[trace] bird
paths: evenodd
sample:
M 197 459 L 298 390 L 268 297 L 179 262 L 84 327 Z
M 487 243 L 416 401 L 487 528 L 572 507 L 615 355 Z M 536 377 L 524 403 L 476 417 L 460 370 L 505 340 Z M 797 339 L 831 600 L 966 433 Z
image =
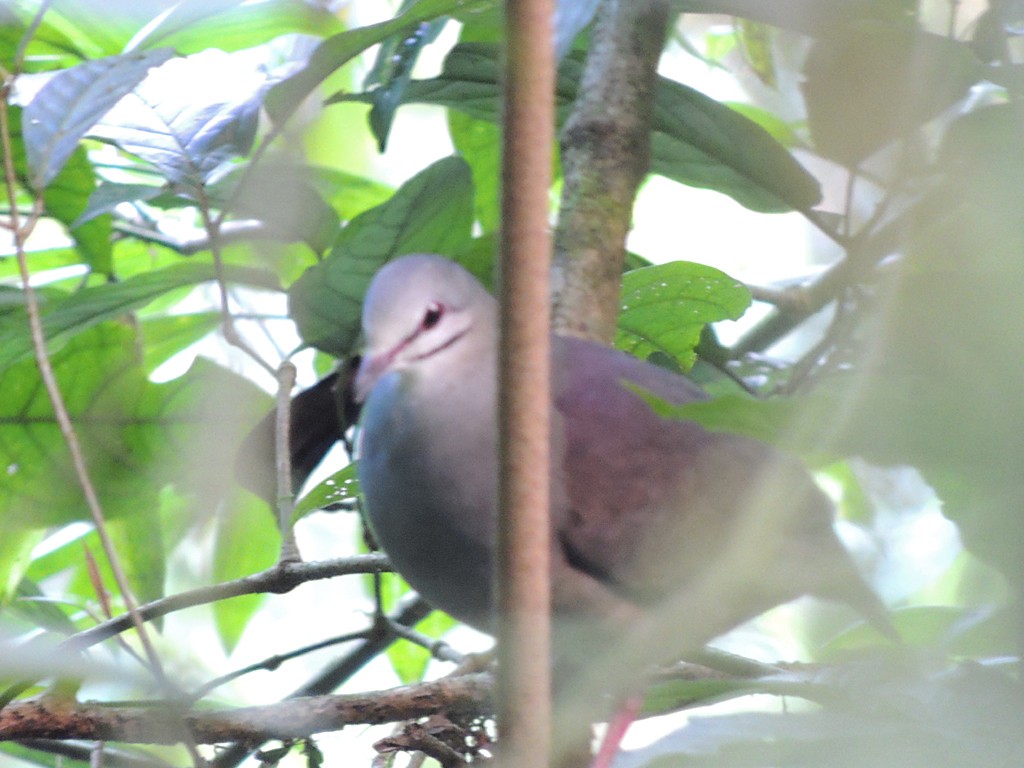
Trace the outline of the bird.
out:
M 552 336 L 551 443 L 552 609 L 556 625 L 626 627 L 668 605 L 707 612 L 706 640 L 804 593 L 846 602 L 891 637 L 887 611 L 861 575 L 835 532 L 833 506 L 798 459 L 754 438 L 707 430 L 696 422 L 663 418 L 650 407 L 643 392 L 677 405 L 708 399 L 703 390 L 681 375 L 584 338 Z M 365 349 L 354 379 L 354 397 L 361 405 L 357 471 L 369 528 L 399 574 L 432 605 L 485 632 L 493 632 L 498 465 L 498 303 L 476 278 L 456 262 L 435 254 L 411 254 L 391 260 L 376 273 L 365 295 L 362 318 Z M 702 615 L 686 615 L 687 624 L 702 624 Z
M 704 643 L 775 606 L 807 594 L 849 603 L 890 639 L 899 641 L 884 605 L 862 577 L 835 532 L 833 506 L 797 458 L 747 436 L 710 431 L 696 422 L 660 417 L 644 396 L 679 405 L 709 399 L 705 392 L 682 375 L 589 340 L 553 334 L 551 349 L 551 587 L 553 672 L 564 706 L 554 727 L 570 760 L 581 729 L 594 720 L 609 719 L 608 731 L 592 765 L 610 766 L 622 734 L 641 706 L 634 678 L 643 668 L 684 651 L 697 651 Z M 398 573 L 433 606 L 484 632 L 494 633 L 498 464 L 498 302 L 471 273 L 455 262 L 437 254 L 411 254 L 388 261 L 374 276 L 364 298 L 362 321 L 365 349 L 345 389 L 360 409 L 357 470 L 368 527 Z M 607 707 L 607 697 L 627 702 L 615 713 Z

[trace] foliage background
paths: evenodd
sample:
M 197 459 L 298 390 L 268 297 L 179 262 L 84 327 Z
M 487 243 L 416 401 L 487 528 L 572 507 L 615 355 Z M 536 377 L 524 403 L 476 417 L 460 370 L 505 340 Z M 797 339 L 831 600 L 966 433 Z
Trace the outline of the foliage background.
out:
M 795 658 L 824 665 L 721 686 L 679 681 L 662 687 L 652 709 L 707 706 L 687 727 L 624 760 L 628 765 L 913 765 L 1008 764 L 1021 747 L 1018 679 L 1022 530 L 1020 519 L 1022 210 L 1021 22 L 1010 2 L 752 2 L 679 0 L 658 86 L 652 134 L 652 173 L 635 210 L 617 344 L 691 373 L 721 397 L 684 415 L 782 443 L 810 461 L 839 502 L 843 530 L 890 605 L 909 647 L 889 649 L 837 607 L 790 605 L 724 639 L 723 646 L 764 662 Z M 144 649 L 130 632 L 82 657 L 55 651 L 55 643 L 127 608 L 105 554 L 114 551 L 140 603 L 272 566 L 282 540 L 265 503 L 237 486 L 233 473 L 235 448 L 272 403 L 279 365 L 294 357 L 306 386 L 358 348 L 358 308 L 369 277 L 391 256 L 415 250 L 446 252 L 489 281 L 497 220 L 497 87 L 501 13 L 496 3 L 425 0 L 390 9 L 279 0 L 125 4 L 21 0 L 0 5 L 9 242 L 0 263 L 0 538 L 0 678 L 31 682 L 20 697 L 57 687 L 101 702 L 164 697 Z M 365 627 L 374 604 L 373 579 L 348 576 L 278 596 L 237 597 L 148 624 L 165 676 L 189 691 L 254 660 Z M 298 502 L 296 534 L 307 561 L 354 554 L 360 546 L 348 469 Z M 31 273 L 50 361 L 103 509 L 110 546 L 101 543 L 34 357 L 21 261 Z M 351 649 L 344 645 L 233 681 L 205 698 L 222 705 L 275 701 Z M 572 109 L 594 3 L 560 15 L 560 120 Z M 346 690 L 381 687 L 389 668 L 404 682 L 425 674 L 428 653 L 403 639 Z M 12 760 L 56 764 L 52 746 L 0 742 Z M 450 631 L 452 623 L 436 613 L 418 628 L 429 637 Z M 432 115 L 442 134 L 435 149 L 414 114 Z M 378 591 L 391 611 L 403 587 L 388 577 Z M 463 651 L 483 642 L 458 628 L 447 639 Z M 703 324 L 744 314 L 743 320 L 701 335 Z M 190 759 L 184 751 L 147 751 L 176 764 Z M 369 756 L 346 740 L 337 754 Z M 225 340 L 238 338 L 262 363 Z

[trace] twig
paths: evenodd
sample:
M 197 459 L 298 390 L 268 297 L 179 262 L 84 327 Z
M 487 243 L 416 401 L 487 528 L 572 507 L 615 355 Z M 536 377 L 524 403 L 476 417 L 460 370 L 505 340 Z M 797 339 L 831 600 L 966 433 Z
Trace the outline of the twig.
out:
M 277 503 L 278 523 L 282 539 L 279 561 L 283 563 L 300 561 L 301 557 L 296 542 L 292 520 L 292 513 L 294 509 L 294 493 L 292 481 L 292 467 L 290 443 L 291 429 L 291 395 L 296 379 L 296 367 L 289 361 L 285 361 L 279 368 L 277 374 L 278 389 L 276 403 L 275 442 L 275 457 L 277 488 Z
M 171 237 L 155 229 L 126 222 L 115 222 L 113 226 L 117 232 L 145 242 L 155 243 L 182 255 L 187 256 L 210 250 L 211 246 L 211 239 L 208 232 L 204 230 L 201 235 L 184 239 Z M 271 238 L 272 233 L 265 223 L 254 220 L 226 221 L 218 232 L 218 238 L 221 245 L 239 242 L 249 242 Z
M 375 622 L 370 634 L 358 647 L 320 672 L 314 678 L 291 693 L 289 699 L 322 695 L 333 691 L 390 646 L 397 637 L 391 630 L 393 625 L 413 626 L 428 615 L 432 609 L 416 593 L 410 593 L 399 601 L 399 608 L 384 622 Z M 222 750 L 211 763 L 211 768 L 234 768 L 244 761 L 260 744 L 234 744 Z
M 16 255 L 25 298 L 25 303 L 36 364 L 66 445 L 70 453 L 75 475 L 81 487 L 100 542 L 154 675 L 160 686 L 169 691 L 174 691 L 165 675 L 159 658 L 137 610 L 137 603 L 106 526 L 104 514 L 96 491 L 89 474 L 79 440 L 62 397 L 59 386 L 47 353 L 37 294 L 32 286 L 25 247 L 26 241 L 42 211 L 42 196 L 36 193 L 33 216 L 22 228 L 16 206 L 15 170 L 10 131 L 8 99 L 10 85 L 8 81 L 0 92 L 0 144 L 3 150 L 4 176 L 8 200 L 11 207 L 11 222 L 13 229 Z
M 283 654 L 277 654 L 255 663 L 210 680 L 194 692 L 190 697 L 193 702 L 203 699 L 217 688 L 250 673 L 258 671 L 274 671 L 282 664 L 293 659 L 336 645 L 366 638 L 373 629 L 372 628 L 350 633 L 308 645 Z
M 43 19 L 51 4 L 52 0 L 42 0 L 32 20 L 19 41 L 16 51 L 13 63 L 13 72 L 20 73 L 23 71 L 24 59 L 28 46 L 41 24 Z
M 441 639 L 432 638 L 410 627 L 395 624 L 391 628 L 396 636 L 420 646 L 427 650 L 433 658 L 443 661 L 459 664 L 465 663 L 466 656 L 458 651 L 448 643 Z
M 168 596 L 137 607 L 134 614 L 142 621 L 147 621 L 188 608 L 246 594 L 270 593 L 283 594 L 308 581 L 391 569 L 385 555 L 370 554 L 311 563 L 283 563 L 261 572 L 237 579 Z M 54 651 L 79 651 L 91 647 L 132 627 L 133 617 L 126 614 L 105 622 L 68 638 L 59 644 Z M 30 686 L 32 682 L 21 682 L 0 693 L 0 707 L 8 703 Z

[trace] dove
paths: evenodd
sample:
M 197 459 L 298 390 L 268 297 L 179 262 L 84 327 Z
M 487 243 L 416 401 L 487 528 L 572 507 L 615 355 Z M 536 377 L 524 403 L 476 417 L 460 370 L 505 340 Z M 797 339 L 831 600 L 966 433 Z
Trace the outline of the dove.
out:
M 884 607 L 862 577 L 835 533 L 832 504 L 796 458 L 746 436 L 709 431 L 695 422 L 662 418 L 653 411 L 642 392 L 678 405 L 708 398 L 700 388 L 682 376 L 591 341 L 555 335 L 552 340 L 551 449 L 552 603 L 556 640 L 559 624 L 627 628 L 665 606 L 683 610 L 686 625 L 700 625 L 704 618 L 688 613 L 710 605 L 705 641 L 773 607 L 806 594 L 847 602 L 889 636 L 892 632 Z M 498 465 L 497 396 L 498 304 L 480 282 L 461 266 L 437 254 L 413 254 L 391 260 L 377 272 L 367 291 L 362 315 L 365 349 L 354 380 L 355 397 L 362 405 L 357 468 L 368 524 L 396 570 L 430 603 L 473 627 L 493 632 Z

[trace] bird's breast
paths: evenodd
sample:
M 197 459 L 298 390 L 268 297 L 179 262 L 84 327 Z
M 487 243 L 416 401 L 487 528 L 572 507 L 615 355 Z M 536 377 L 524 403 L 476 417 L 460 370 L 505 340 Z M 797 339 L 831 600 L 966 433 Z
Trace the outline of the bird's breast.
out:
M 417 390 L 417 380 L 391 372 L 380 379 L 365 403 L 361 428 L 358 473 L 365 501 L 366 517 L 377 540 L 404 578 L 432 604 L 473 625 L 485 627 L 489 622 L 492 589 L 493 545 L 496 511 L 496 448 L 494 444 L 493 414 L 477 413 L 466 394 L 450 390 L 443 395 L 464 399 L 457 422 L 451 418 L 452 409 L 437 402 L 434 393 Z M 488 418 L 493 423 L 490 433 L 485 426 Z

